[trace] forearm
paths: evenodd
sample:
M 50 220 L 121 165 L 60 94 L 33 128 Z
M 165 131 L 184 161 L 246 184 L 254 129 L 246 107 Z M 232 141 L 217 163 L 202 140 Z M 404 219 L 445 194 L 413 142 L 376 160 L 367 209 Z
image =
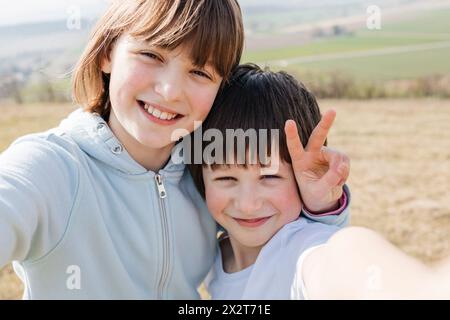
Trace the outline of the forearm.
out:
M 446 257 L 446 258 L 441 260 L 434 264 L 431 268 L 435 279 L 433 283 L 436 283 L 437 288 L 436 289 L 442 288 L 442 297 L 445 299 L 450 299 L 450 256 Z
M 450 266 L 450 261 L 438 267 L 431 267 L 406 254 L 390 243 L 377 233 L 363 228 L 351 227 L 340 231 L 330 238 L 327 244 L 311 254 L 305 267 L 308 292 L 309 297 L 320 299 L 326 298 L 337 299 L 423 299 L 450 298 L 450 287 L 448 271 Z

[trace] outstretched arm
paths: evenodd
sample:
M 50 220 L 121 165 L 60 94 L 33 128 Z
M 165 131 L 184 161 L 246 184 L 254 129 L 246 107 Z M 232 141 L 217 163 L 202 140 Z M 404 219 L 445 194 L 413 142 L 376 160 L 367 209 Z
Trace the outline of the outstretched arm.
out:
M 301 270 L 306 289 L 307 297 L 311 299 L 450 299 L 450 259 L 433 266 L 429 266 L 406 254 L 375 232 L 366 228 L 356 227 L 350 227 L 339 231 L 329 239 L 326 244 L 314 250 L 305 258 L 302 270 Z
M 64 157 L 66 153 L 57 151 L 50 142 L 30 136 L 21 138 L 0 155 L 0 268 L 13 260 L 34 260 L 46 254 L 59 241 L 65 229 L 76 192 L 78 182 L 70 177 L 69 173 L 74 165 Z

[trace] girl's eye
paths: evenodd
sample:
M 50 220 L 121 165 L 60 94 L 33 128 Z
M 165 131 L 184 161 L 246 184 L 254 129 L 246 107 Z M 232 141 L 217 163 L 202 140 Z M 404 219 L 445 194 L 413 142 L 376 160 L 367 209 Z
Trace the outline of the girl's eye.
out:
M 162 59 L 157 55 L 151 52 L 142 52 L 141 54 L 151 59 L 156 59 L 154 60 L 162 61 Z
M 211 77 L 207 74 L 205 72 L 198 70 L 193 71 L 191 72 L 193 73 L 200 76 L 208 79 L 211 80 Z

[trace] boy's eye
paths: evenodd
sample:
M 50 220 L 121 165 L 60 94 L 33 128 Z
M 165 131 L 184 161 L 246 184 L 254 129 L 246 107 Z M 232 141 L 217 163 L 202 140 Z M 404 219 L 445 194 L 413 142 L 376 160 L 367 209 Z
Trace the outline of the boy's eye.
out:
M 227 176 L 223 176 L 225 177 L 218 177 L 213 180 L 217 181 L 237 181 L 237 179 L 233 177 Z
M 265 175 L 261 176 L 262 181 L 264 179 L 277 179 L 282 178 L 278 175 Z
M 198 70 L 195 70 L 191 72 L 193 73 L 200 76 L 208 79 L 211 80 L 211 77 L 206 73 L 202 71 Z

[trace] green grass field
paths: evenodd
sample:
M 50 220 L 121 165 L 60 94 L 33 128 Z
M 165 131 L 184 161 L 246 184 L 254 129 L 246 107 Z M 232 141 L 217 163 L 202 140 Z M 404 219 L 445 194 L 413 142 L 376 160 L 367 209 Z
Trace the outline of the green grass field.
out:
M 411 35 L 406 37 L 402 36 L 393 37 L 384 35 L 380 32 L 375 35 L 371 35 L 365 31 L 354 35 L 345 36 L 320 40 L 300 46 L 280 48 L 276 49 L 263 50 L 254 52 L 246 52 L 243 59 L 245 61 L 260 62 L 298 57 L 304 57 L 321 54 L 339 53 L 359 51 L 406 45 L 414 45 L 435 42 L 443 37 L 430 38 L 425 36 L 421 37 Z M 448 38 L 450 41 L 450 32 Z
M 304 64 L 295 64 L 289 67 L 296 70 L 300 73 L 307 71 L 319 72 L 340 71 L 363 80 L 376 80 L 374 81 L 405 79 L 413 78 L 435 74 L 446 74 L 450 73 L 450 47 L 448 48 L 431 50 L 416 52 L 385 55 L 373 57 L 356 57 L 349 59 L 345 59 Z
M 378 80 L 408 79 L 435 74 L 450 74 L 450 10 L 425 12 L 410 19 L 399 22 L 382 24 L 382 29 L 373 31 L 361 30 L 349 35 L 323 39 L 307 43 L 303 45 L 289 46 L 275 49 L 245 52 L 243 61 L 270 65 L 276 68 L 280 66 L 285 69 L 296 70 L 300 73 L 305 71 L 322 72 L 340 71 L 348 74 L 358 79 L 379 81 Z M 387 53 L 382 50 L 390 50 L 396 47 L 400 52 Z M 428 48 L 438 43 L 441 48 Z M 317 61 L 304 61 L 312 58 L 321 60 Z M 362 57 L 358 56 L 361 52 L 367 56 Z M 303 58 L 303 61 L 295 61 L 296 58 Z M 281 60 L 285 60 L 283 64 L 277 63 Z M 320 55 L 327 55 L 321 59 Z
M 386 26 L 387 30 L 393 32 L 412 32 L 435 33 L 450 33 L 450 8 L 445 10 L 433 11 L 425 12 L 411 20 L 407 21 L 403 21 L 399 23 L 393 23 Z

